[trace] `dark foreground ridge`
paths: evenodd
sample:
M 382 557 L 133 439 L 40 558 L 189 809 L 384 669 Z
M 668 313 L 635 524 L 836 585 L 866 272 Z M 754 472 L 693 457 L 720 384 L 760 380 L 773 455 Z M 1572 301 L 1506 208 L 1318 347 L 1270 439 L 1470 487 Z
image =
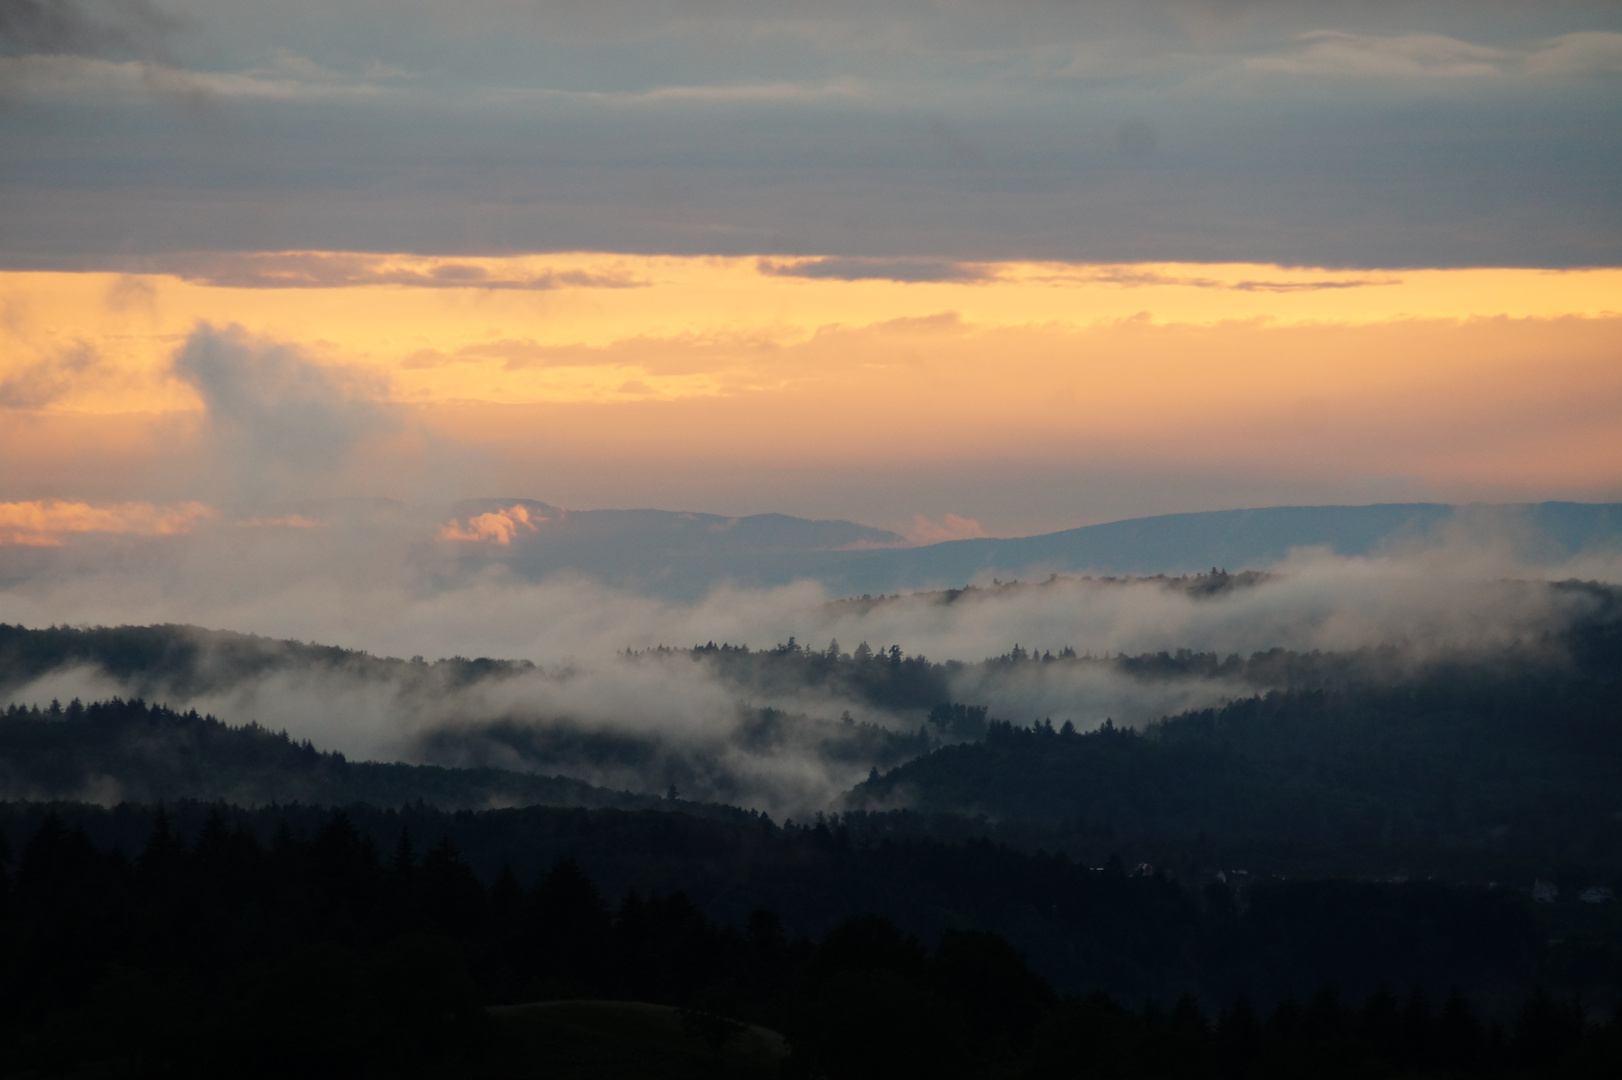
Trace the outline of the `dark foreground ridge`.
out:
M 533 809 L 472 814 L 178 806 L 171 809 L 6 805 L 0 821 L 18 854 L 0 878 L 0 1072 L 10 1075 L 511 1076 L 1185 1077 L 1190 1076 L 1606 1076 L 1622 1062 L 1616 954 L 1555 949 L 1526 901 L 1512 893 L 1439 886 L 1283 882 L 1193 896 L 1159 874 L 1096 870 L 987 844 L 863 843 L 840 829 L 707 821 L 670 813 Z M 480 874 L 457 839 L 522 862 Z M 549 1008 L 485 1009 L 531 1001 L 575 1002 Z M 145 840 L 127 850 L 110 842 L 138 830 Z M 606 1000 L 670 1007 L 591 1005 Z

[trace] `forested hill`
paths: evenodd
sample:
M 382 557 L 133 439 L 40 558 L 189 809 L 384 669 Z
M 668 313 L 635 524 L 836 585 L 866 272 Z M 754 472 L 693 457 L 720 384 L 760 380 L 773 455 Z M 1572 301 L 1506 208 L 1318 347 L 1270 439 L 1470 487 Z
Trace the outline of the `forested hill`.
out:
M 0 623 L 0 691 L 17 687 L 56 669 L 84 665 L 122 682 L 133 693 L 148 698 L 160 689 L 183 697 L 208 692 L 280 670 L 339 669 L 363 677 L 415 680 L 441 688 L 533 669 L 529 661 L 455 658 L 437 660 L 381 658 L 358 650 L 182 625 L 34 629 Z
M 965 672 L 1010 676 L 1024 660 L 1104 670 L 1146 681 L 1169 678 L 1215 678 L 1255 690 L 1312 689 L 1406 679 L 1434 662 L 1395 644 L 1340 653 L 1300 653 L 1277 648 L 1245 657 L 1183 650 L 1101 657 L 1066 650 L 1030 656 L 1014 642 L 1009 652 L 979 660 L 934 660 L 904 651 L 904 643 L 876 642 L 831 649 L 790 640 L 770 648 L 711 642 L 687 648 L 659 648 L 640 655 L 686 653 L 747 696 L 814 693 L 893 710 L 915 710 L 919 716 L 953 698 L 952 678 Z M 438 660 L 383 658 L 358 650 L 181 625 L 35 629 L 0 623 L 0 694 L 54 671 L 80 666 L 117 681 L 128 696 L 181 699 L 222 690 L 280 671 L 327 672 L 393 684 L 399 692 L 454 690 L 474 682 L 536 671 L 528 660 L 454 657 Z M 1557 665 L 1574 674 L 1622 669 L 1622 589 L 1574 581 L 1548 584 L 1553 594 L 1580 594 L 1586 613 L 1576 623 L 1550 628 L 1543 640 L 1472 654 L 1476 667 L 1487 672 Z M 950 606 L 994 597 L 1042 601 L 1041 593 L 1062 581 L 1004 583 L 907 597 L 862 597 L 837 602 L 836 606 L 867 611 L 906 599 Z M 1177 578 L 1104 580 L 1110 587 L 1172 589 L 1197 598 L 1216 598 L 1267 584 L 1266 574 L 1221 572 Z
M 1622 604 L 1613 588 L 1566 582 L 1550 589 L 1581 592 L 1588 616 L 1533 641 L 1456 656 L 1425 656 L 1394 645 L 1345 653 L 1266 652 L 1244 657 L 1185 651 L 1109 657 L 1012 651 L 973 664 L 906 655 L 900 647 L 806 648 L 793 641 L 765 650 L 725 644 L 623 656 L 620 663 L 698 665 L 743 701 L 830 702 L 822 717 L 760 707 L 739 713 L 731 743 L 667 749 L 654 733 L 576 728 L 566 717 L 539 715 L 452 724 L 454 700 L 435 693 L 477 681 L 542 677 L 522 660 L 386 660 L 347 650 L 176 626 L 33 630 L 0 625 L 0 691 L 12 690 L 49 671 L 81 665 L 121 680 L 129 697 L 226 689 L 268 673 L 333 673 L 382 684 L 401 701 L 440 702 L 448 722 L 424 735 L 417 759 L 453 764 L 522 761 L 535 776 L 489 769 L 438 769 L 345 762 L 264 732 L 127 704 L 52 718 L 15 717 L 0 729 L 0 779 L 10 797 L 177 798 L 396 804 L 420 798 L 440 806 L 544 804 L 625 805 L 635 797 L 552 777 L 564 775 L 657 795 L 674 786 L 698 801 L 744 802 L 728 769 L 727 748 L 742 744 L 759 754 L 797 753 L 840 764 L 840 790 L 872 769 L 895 770 L 855 789 L 849 808 L 987 816 L 1003 837 L 1100 859 L 1115 847 L 1137 859 L 1376 875 L 1429 867 L 1479 879 L 1549 870 L 1550 859 L 1600 867 L 1622 864 L 1614 837 L 1618 678 L 1622 670 Z M 1131 731 L 1073 734 L 1017 728 L 973 695 L 1005 687 L 1084 684 L 1096 674 L 1147 686 L 1167 680 L 1212 688 L 1204 697 L 1273 695 Z M 1253 587 L 1238 575 L 1215 575 L 1164 586 L 1208 591 Z M 904 730 L 836 717 L 846 704 L 905 719 Z M 995 588 L 1041 591 L 1042 583 Z
M 298 803 L 329 806 L 365 802 L 383 807 L 420 802 L 450 809 L 535 805 L 643 807 L 659 803 L 654 797 L 606 790 L 577 780 L 486 768 L 454 769 L 435 766 L 357 762 L 255 725 L 232 727 L 210 716 L 117 699 L 110 702 L 29 708 L 13 705 L 0 714 L 0 799 L 74 799 L 103 803 L 152 802 L 185 798 L 222 801 L 245 806 Z
M 855 788 L 851 807 L 989 816 L 993 821 L 1042 823 L 1069 850 L 1094 851 L 1114 846 L 1153 859 L 1304 873 L 1379 875 L 1405 873 L 1490 878 L 1596 874 L 1612 877 L 1622 868 L 1622 680 L 1604 670 L 1485 669 L 1474 665 L 1464 670 L 1438 669 L 1414 681 L 1279 692 L 1168 718 L 1139 732 L 1110 726 L 1085 734 L 1046 722 L 1029 728 L 991 722 L 983 741 L 945 746 Z
M 449 919 L 437 932 L 478 937 L 491 928 L 473 888 L 527 888 L 567 858 L 595 881 L 603 907 L 677 895 L 690 915 L 740 927 L 754 911 L 771 910 L 788 936 L 822 937 L 854 915 L 879 915 L 924 942 L 952 929 L 1004 934 L 1042 976 L 1066 993 L 1104 990 L 1138 1002 L 1149 996 L 1166 1004 L 1190 990 L 1209 1003 L 1226 1002 L 1240 989 L 1263 1003 L 1313 993 L 1327 984 L 1359 997 L 1383 986 L 1441 994 L 1455 984 L 1482 1000 L 1514 1001 L 1539 982 L 1564 983 L 1574 950 L 1551 949 L 1534 910 L 1518 890 L 1296 881 L 1258 882 L 1236 891 L 1218 883 L 1208 889 L 1112 862 L 1101 868 L 979 840 L 948 842 L 879 836 L 836 820 L 778 825 L 763 817 L 703 818 L 679 812 L 531 808 L 450 814 L 424 807 L 324 809 L 302 807 L 243 809 L 182 802 L 163 809 L 0 804 L 0 833 L 25 877 L 39 879 L 57 868 L 90 871 L 88 849 L 116 853 L 99 872 L 108 880 L 159 861 L 148 854 L 157 833 L 175 871 L 192 862 L 187 878 L 227 873 L 265 880 L 263 892 L 237 887 L 248 906 L 265 903 L 278 876 L 304 879 L 298 890 L 317 918 L 323 904 L 376 903 L 390 886 L 389 870 L 414 857 L 442 878 L 439 900 L 419 915 L 464 912 L 464 926 Z M 1591 973 L 1610 992 L 1622 975 L 1600 952 Z M 1313 924 L 1334 923 L 1341 931 L 1307 946 L 1299 935 Z M 375 932 L 364 919 L 340 919 L 334 932 L 362 936 Z M 506 972 L 505 996 L 532 989 Z M 492 976 L 502 978 L 500 951 L 485 958 Z M 260 913 L 262 918 L 298 917 L 295 911 Z

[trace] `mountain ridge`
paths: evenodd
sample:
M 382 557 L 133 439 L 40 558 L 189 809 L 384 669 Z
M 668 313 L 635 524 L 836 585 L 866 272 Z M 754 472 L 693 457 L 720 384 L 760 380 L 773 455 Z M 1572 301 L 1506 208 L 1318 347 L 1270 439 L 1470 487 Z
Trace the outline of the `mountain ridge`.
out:
M 1279 562 L 1297 549 L 1322 548 L 1341 557 L 1364 557 L 1440 545 L 1456 536 L 1468 543 L 1493 542 L 1527 563 L 1553 565 L 1597 549 L 1622 549 L 1622 503 L 1550 502 L 1524 504 L 1377 503 L 1358 506 L 1281 506 L 1171 514 L 1121 520 L 1023 537 L 961 539 L 908 547 L 884 539 L 900 536 L 847 521 L 810 523 L 845 527 L 842 543 L 803 547 L 702 543 L 676 547 L 646 538 L 614 546 L 611 532 L 594 530 L 577 549 L 536 540 L 470 554 L 468 558 L 503 563 L 532 580 L 566 569 L 602 576 L 606 582 L 680 599 L 693 599 L 723 582 L 746 587 L 774 587 L 809 578 L 839 597 L 960 587 L 973 581 L 1061 573 L 1146 575 L 1187 573 L 1213 568 L 1256 569 Z M 734 519 L 669 511 L 567 511 L 567 515 L 664 515 L 661 520 L 699 523 L 807 520 L 772 514 Z M 487 512 L 516 505 L 550 506 L 522 500 L 479 500 Z M 619 519 L 603 516 L 592 520 L 606 524 Z

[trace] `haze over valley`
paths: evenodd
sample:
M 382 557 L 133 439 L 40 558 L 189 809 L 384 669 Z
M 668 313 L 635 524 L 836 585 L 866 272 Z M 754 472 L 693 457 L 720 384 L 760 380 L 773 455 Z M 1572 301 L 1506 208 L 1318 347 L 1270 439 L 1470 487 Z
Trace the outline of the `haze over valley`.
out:
M 183 537 L 84 539 L 22 550 L 36 571 L 7 598 L 15 611 L 84 609 L 79 624 L 118 626 L 142 612 L 177 625 L 124 641 L 133 631 L 63 632 L 33 660 L 20 643 L 3 692 L 21 705 L 134 698 L 268 728 L 360 760 L 528 771 L 656 797 L 673 786 L 690 798 L 797 816 L 840 810 L 853 786 L 945 743 L 984 733 L 927 723 L 934 710 L 956 704 L 996 721 L 1142 728 L 1164 717 L 1296 687 L 1288 665 L 1243 664 L 1269 652 L 1342 655 L 1363 682 L 1418 681 L 1435 665 L 1476 664 L 1517 649 L 1555 671 L 1565 664 L 1563 636 L 1609 617 L 1608 587 L 1619 561 L 1614 506 L 1307 508 L 1152 519 L 1021 541 L 957 541 L 921 547 L 852 523 L 653 512 L 570 512 L 536 501 L 465 502 L 445 521 L 394 503 L 307 505 L 301 526 L 206 527 Z M 767 589 L 709 575 L 754 557 L 824 562 L 837 582 L 842 559 L 907 558 L 898 574 L 967 557 L 982 563 L 1023 546 L 1047 557 L 955 589 L 843 597 L 813 576 Z M 1114 534 L 1117 552 L 1166 571 L 1298 538 L 1307 543 L 1256 569 L 1107 576 L 1055 572 L 1108 552 Z M 234 573 L 246 538 L 257 565 L 279 567 L 261 590 Z M 1134 665 L 1130 658 L 1193 653 L 1211 662 Z M 191 629 L 212 615 L 263 637 Z

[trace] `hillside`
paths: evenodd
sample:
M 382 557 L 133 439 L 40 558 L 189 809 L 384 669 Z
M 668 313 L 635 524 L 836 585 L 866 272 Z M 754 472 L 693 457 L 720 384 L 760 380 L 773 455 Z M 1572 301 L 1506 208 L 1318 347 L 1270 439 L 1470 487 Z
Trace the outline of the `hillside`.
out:
M 59 847 L 132 852 L 138 870 L 167 860 L 179 882 L 224 874 L 247 878 L 226 892 L 252 907 L 256 894 L 282 896 L 289 906 L 275 915 L 291 931 L 321 919 L 327 904 L 372 908 L 385 924 L 343 919 L 344 934 L 387 940 L 387 920 L 412 911 L 384 900 L 391 889 L 438 891 L 438 904 L 418 913 L 477 943 L 470 956 L 496 1000 L 519 1000 L 529 986 L 507 973 L 500 921 L 522 912 L 510 892 L 543 887 L 563 858 L 591 881 L 592 901 L 571 881 L 567 913 L 630 924 L 639 910 L 662 922 L 664 933 L 689 933 L 700 917 L 720 926 L 744 927 L 758 911 L 772 911 L 783 938 L 824 938 L 853 916 L 880 916 L 923 943 L 957 929 L 1004 934 L 1042 977 L 1064 992 L 1109 991 L 1129 1001 L 1170 1000 L 1191 989 L 1210 1002 L 1226 1002 L 1241 988 L 1263 1002 L 1314 992 L 1327 982 L 1359 997 L 1385 985 L 1443 993 L 1454 983 L 1486 998 L 1562 974 L 1577 946 L 1551 949 L 1538 920 L 1558 913 L 1532 907 L 1518 889 L 1270 880 L 1236 889 L 1124 869 L 1117 859 L 1103 868 L 978 840 L 947 842 L 870 834 L 837 821 L 778 825 L 757 816 L 537 807 L 454 814 L 414 805 L 390 811 L 356 805 L 339 814 L 313 807 L 239 808 L 182 803 L 156 809 L 0 804 L 0 836 L 39 880 L 51 871 L 41 834 Z M 657 995 L 650 986 L 611 986 L 620 957 L 566 971 L 570 992 Z M 667 993 L 703 973 L 710 954 L 691 955 L 687 964 L 660 958 Z M 1303 926 L 1328 917 L 1345 930 L 1306 949 L 1296 940 Z M 112 884 L 130 871 L 118 855 L 94 871 Z M 528 932 L 557 933 L 588 948 L 591 935 L 563 933 L 542 920 Z M 422 873 L 414 878 L 396 868 L 415 852 Z M 1607 987 L 1622 975 L 1597 955 Z M 469 878 L 488 891 L 476 899 Z
M 108 802 L 201 797 L 247 803 L 501 805 L 647 806 L 673 785 L 690 800 L 761 806 L 717 791 L 733 748 L 850 777 L 811 807 L 874 814 L 873 830 L 950 837 L 982 835 L 1100 863 L 1112 853 L 1196 873 L 1241 866 L 1260 871 L 1524 881 L 1539 874 L 1578 888 L 1622 869 L 1615 777 L 1622 774 L 1622 732 L 1614 709 L 1622 679 L 1622 597 L 1605 587 L 1567 583 L 1551 589 L 1581 595 L 1589 615 L 1558 633 L 1496 650 L 1424 659 L 1395 646 L 1341 653 L 1266 652 L 1244 657 L 1188 652 L 1101 657 L 1014 651 L 973 665 L 886 653 L 702 646 L 622 657 L 626 672 L 701 671 L 739 699 L 852 702 L 913 716 L 914 732 L 764 708 L 746 709 L 713 747 L 660 747 L 661 734 L 579 729 L 564 717 L 520 715 L 480 725 L 448 719 L 420 741 L 421 760 L 450 765 L 517 763 L 518 768 L 446 768 L 347 760 L 250 725 L 242 728 L 136 701 L 13 713 L 0 722 L 0 789 L 10 798 L 80 798 Z M 165 688 L 218 689 L 277 670 L 296 683 L 331 669 L 408 696 L 441 687 L 535 676 L 530 664 L 496 660 L 399 661 L 338 649 L 181 627 L 29 630 L 0 626 L 0 690 L 13 690 L 46 671 L 85 664 L 119 678 L 133 696 Z M 1063 719 L 1023 728 L 954 691 L 1017 683 L 1071 685 L 1108 678 L 1136 693 L 1201 682 L 1224 688 L 1228 704 L 1182 713 L 1135 731 L 1118 725 L 1078 734 Z M 1205 578 L 1185 587 L 1249 588 L 1236 577 Z M 314 701 L 313 727 L 343 722 Z
M 1622 504 L 1548 503 L 1456 506 L 1426 503 L 1355 506 L 1291 506 L 1176 514 L 1123 520 L 1028 537 L 968 539 L 909 547 L 896 534 L 848 522 L 814 522 L 772 514 L 732 519 L 712 515 L 645 510 L 568 511 L 524 500 L 483 500 L 458 505 L 461 518 L 518 504 L 535 509 L 534 528 L 515 528 L 510 545 L 483 545 L 464 557 L 476 564 L 502 563 L 533 579 L 566 569 L 595 576 L 614 584 L 669 597 L 695 598 L 722 580 L 749 586 L 773 586 L 810 578 L 839 597 L 957 587 L 994 578 L 1043 578 L 1052 573 L 1148 575 L 1265 567 L 1285 558 L 1293 549 L 1320 548 L 1342 556 L 1367 556 L 1434 544 L 1447 538 L 1451 529 L 1499 544 L 1532 564 L 1556 564 L 1582 553 L 1622 547 Z
M 1504 541 L 1528 562 L 1555 564 L 1585 551 L 1622 548 L 1622 504 L 1547 503 L 1538 504 L 1457 506 L 1438 504 L 1387 504 L 1363 506 L 1293 506 L 1177 514 L 1118 521 L 1029 537 L 958 540 L 903 550 L 824 553 L 805 557 L 801 573 L 816 577 L 837 594 L 877 593 L 960 586 L 972 580 L 1044 577 L 1051 573 L 1140 574 L 1186 574 L 1215 567 L 1234 570 L 1266 567 L 1286 557 L 1293 548 L 1321 548 L 1342 556 L 1366 556 L 1441 540 L 1452 524 L 1468 525 L 1471 532 Z M 788 580 L 793 570 L 783 564 L 764 580 Z
M 167 808 L 0 805 L 0 829 L 18 869 L 0 878 L 0 1075 L 114 1075 L 175 1075 L 507 1077 L 611 1077 L 770 1076 L 787 1042 L 781 1076 L 987 1078 L 992 1077 L 1136 1077 L 1345 1075 L 1278 1068 L 1309 1050 L 1314 1061 L 1363 1061 L 1366 1075 L 1533 1078 L 1562 1057 L 1589 1069 L 1552 1075 L 1609 1077 L 1622 1025 L 1586 1027 L 1571 994 L 1608 1006 L 1620 985 L 1614 920 L 1590 920 L 1574 940 L 1571 913 L 1529 903 L 1513 889 L 1274 880 L 1237 891 L 1212 882 L 1199 895 L 1160 874 L 1084 866 L 987 844 L 876 840 L 824 825 L 779 828 L 761 819 L 701 820 L 685 814 L 542 809 L 446 814 L 424 807 L 339 813 L 292 806 L 257 811 L 184 803 Z
M 1120 520 L 1030 536 L 962 539 L 914 546 L 896 532 L 845 520 L 814 520 L 774 513 L 733 517 L 711 513 L 649 509 L 568 509 L 537 500 L 516 497 L 463 500 L 444 510 L 349 500 L 296 506 L 310 520 L 368 524 L 373 539 L 403 531 L 434 538 L 464 573 L 499 565 L 533 581 L 562 573 L 588 576 L 616 587 L 669 599 L 696 600 L 721 583 L 764 588 L 813 579 L 837 597 L 954 588 L 995 578 L 1041 579 L 1051 574 L 1148 575 L 1265 568 L 1297 549 L 1321 549 L 1347 558 L 1401 552 L 1451 540 L 1481 541 L 1534 565 L 1556 565 L 1579 554 L 1622 548 L 1622 503 L 1475 504 L 1404 503 L 1355 506 L 1285 506 L 1172 514 Z
M 609 806 L 631 807 L 657 805 L 655 798 L 605 790 L 577 780 L 484 768 L 454 769 L 435 766 L 352 761 L 254 725 L 232 727 L 214 718 L 134 701 L 84 704 L 76 701 L 42 710 L 12 706 L 0 715 L 0 798 L 12 800 L 80 800 L 109 805 L 121 802 L 150 803 L 188 798 L 252 806 L 295 803 L 328 806 L 361 802 L 379 806 L 399 806 L 420 802 L 449 809 L 523 805 Z
M 187 696 L 222 689 L 252 678 L 280 671 L 336 670 L 371 679 L 405 679 L 421 686 L 452 687 L 484 678 L 500 677 L 534 669 L 530 662 L 458 657 L 428 662 L 377 657 L 358 650 L 182 625 L 34 629 L 0 623 L 0 692 L 13 690 L 50 671 L 84 665 L 120 682 L 135 694 L 148 697 L 159 691 Z
M 1047 842 L 1084 854 L 1116 849 L 1186 864 L 1240 866 L 1269 872 L 1470 876 L 1479 880 L 1557 876 L 1573 887 L 1585 875 L 1622 876 L 1622 726 L 1616 705 L 1622 693 L 1622 665 L 1576 672 L 1482 664 L 1456 669 L 1436 668 L 1409 682 L 1283 691 L 1169 718 L 1139 731 L 1108 726 L 1086 734 L 1044 723 L 1027 728 L 992 721 L 983 740 L 945 746 L 857 786 L 848 799 L 850 808 L 984 816 L 1011 837 L 1022 823 L 1042 825 Z
M 733 517 L 705 513 L 642 509 L 569 510 L 529 499 L 478 499 L 457 503 L 452 512 L 466 536 L 476 536 L 481 526 L 501 531 L 499 544 L 468 544 L 459 557 L 465 568 L 499 563 L 533 580 L 563 571 L 587 575 L 616 586 L 674 596 L 698 596 L 720 580 L 751 578 L 753 567 L 775 567 L 785 570 L 826 553 L 855 548 L 889 547 L 906 543 L 897 533 L 847 521 L 819 521 L 772 513 Z

